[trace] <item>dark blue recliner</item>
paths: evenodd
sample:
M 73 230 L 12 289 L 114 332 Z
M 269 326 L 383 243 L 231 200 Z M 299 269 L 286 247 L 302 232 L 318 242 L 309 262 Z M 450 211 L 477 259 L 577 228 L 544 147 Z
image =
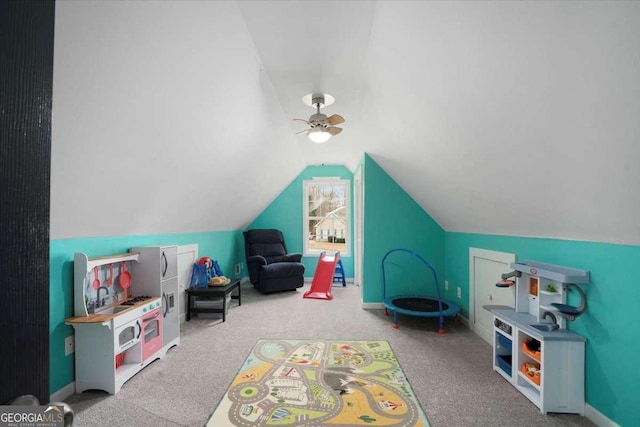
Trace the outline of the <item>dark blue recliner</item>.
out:
M 244 232 L 246 262 L 251 282 L 257 290 L 264 294 L 297 289 L 303 286 L 305 266 L 301 263 L 302 253 L 288 254 L 285 242 L 281 231 L 274 229 L 253 229 Z

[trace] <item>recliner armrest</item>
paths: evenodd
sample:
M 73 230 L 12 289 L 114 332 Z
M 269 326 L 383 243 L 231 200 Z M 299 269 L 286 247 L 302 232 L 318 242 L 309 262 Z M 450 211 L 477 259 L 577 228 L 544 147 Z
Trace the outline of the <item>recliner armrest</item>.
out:
M 294 253 L 290 254 L 285 254 L 282 261 L 287 262 L 301 262 L 302 254 L 298 253 Z
M 263 256 L 259 255 L 255 255 L 253 256 L 247 257 L 246 260 L 247 264 L 252 264 L 267 265 L 267 261 Z

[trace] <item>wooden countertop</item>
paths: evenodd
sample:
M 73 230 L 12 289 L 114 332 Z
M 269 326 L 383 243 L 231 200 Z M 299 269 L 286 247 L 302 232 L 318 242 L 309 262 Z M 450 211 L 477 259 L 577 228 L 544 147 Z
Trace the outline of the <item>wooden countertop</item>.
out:
M 139 302 L 133 305 L 129 306 L 128 305 L 129 309 L 121 311 L 117 313 L 104 314 L 98 313 L 89 314 L 88 316 L 83 316 L 73 317 L 65 319 L 65 323 L 100 323 L 107 322 L 112 320 L 116 317 L 130 312 L 132 308 L 133 309 L 160 299 L 159 297 L 152 297 L 150 298 Z M 122 305 L 121 301 L 118 303 L 114 303 L 109 307 L 117 307 Z

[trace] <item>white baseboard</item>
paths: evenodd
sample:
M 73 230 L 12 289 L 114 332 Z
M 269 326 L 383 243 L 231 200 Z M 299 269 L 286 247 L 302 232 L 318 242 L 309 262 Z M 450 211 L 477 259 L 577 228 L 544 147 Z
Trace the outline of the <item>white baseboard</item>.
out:
M 75 381 L 68 384 L 62 388 L 50 395 L 50 402 L 64 402 L 64 400 L 71 396 L 75 393 Z M 43 404 L 45 403 L 40 403 Z
M 361 308 L 365 310 L 372 309 L 384 309 L 384 307 L 383 303 L 365 303 L 361 301 Z
M 458 318 L 460 319 L 461 323 L 465 325 L 467 328 L 471 329 L 469 319 L 465 317 L 460 314 L 458 314 Z
M 599 427 L 620 427 L 618 424 L 611 420 L 603 414 L 590 405 L 585 403 L 585 417 L 587 418 Z

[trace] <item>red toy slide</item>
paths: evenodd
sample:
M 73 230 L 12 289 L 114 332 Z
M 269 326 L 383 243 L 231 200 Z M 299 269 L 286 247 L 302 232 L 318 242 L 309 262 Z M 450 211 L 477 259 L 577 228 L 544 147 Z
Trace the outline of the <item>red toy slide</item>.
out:
M 310 290 L 304 293 L 303 298 L 325 299 L 329 300 L 333 299 L 331 291 L 335 269 L 340 257 L 339 252 L 336 252 L 335 255 L 326 255 L 326 252 L 322 252 L 319 257 L 317 266 L 311 286 Z

